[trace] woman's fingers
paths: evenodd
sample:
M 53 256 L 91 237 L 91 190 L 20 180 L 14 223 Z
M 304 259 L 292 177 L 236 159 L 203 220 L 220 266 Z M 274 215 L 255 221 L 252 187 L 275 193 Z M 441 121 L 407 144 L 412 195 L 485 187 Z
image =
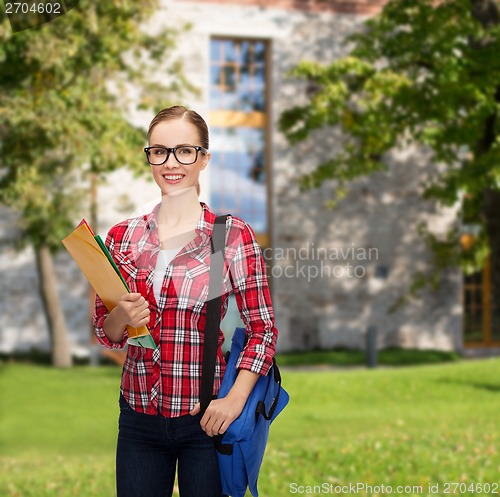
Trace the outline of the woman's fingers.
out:
M 229 426 L 230 423 L 227 422 L 227 420 L 222 423 L 222 424 L 219 428 L 218 432 L 216 432 L 220 435 L 224 434 Z
M 210 419 L 206 425 L 205 431 L 208 435 L 212 437 L 219 434 L 219 429 L 222 424 L 225 421 L 218 418 L 210 418 Z
M 143 296 L 139 293 L 126 293 L 122 295 L 121 300 L 124 301 L 131 302 L 135 302 L 141 298 Z
M 138 316 L 140 319 L 149 318 L 150 314 L 149 308 L 147 308 L 142 310 L 141 310 Z
M 148 307 L 144 308 L 143 307 L 145 306 L 141 306 L 141 308 L 136 309 L 132 317 L 132 321 L 134 321 L 137 326 L 137 327 L 146 325 L 149 321 L 150 312 Z
M 211 402 L 200 422 L 202 429 L 211 437 L 224 433 L 232 422 L 240 414 L 234 412 L 225 398 L 217 399 Z
M 137 326 L 134 327 L 139 327 L 146 326 L 149 322 L 149 316 L 148 316 L 141 319 L 137 322 Z
M 140 327 L 148 324 L 150 317 L 149 302 L 139 293 L 126 293 L 122 295 L 119 305 L 122 310 L 121 312 L 126 316 L 126 320 L 128 324 L 134 327 Z
M 133 303 L 134 307 L 139 308 L 137 309 L 142 309 L 148 306 L 148 302 L 146 301 L 142 295 Z

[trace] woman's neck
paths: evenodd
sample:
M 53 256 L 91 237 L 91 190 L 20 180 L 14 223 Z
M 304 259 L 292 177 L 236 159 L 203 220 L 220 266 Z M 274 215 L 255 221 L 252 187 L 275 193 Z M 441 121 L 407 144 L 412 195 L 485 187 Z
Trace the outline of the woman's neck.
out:
M 202 210 L 195 187 L 194 186 L 177 191 L 170 194 L 166 194 L 162 195 L 162 202 L 158 216 L 158 224 L 170 227 L 178 227 L 196 224 L 201 214 Z

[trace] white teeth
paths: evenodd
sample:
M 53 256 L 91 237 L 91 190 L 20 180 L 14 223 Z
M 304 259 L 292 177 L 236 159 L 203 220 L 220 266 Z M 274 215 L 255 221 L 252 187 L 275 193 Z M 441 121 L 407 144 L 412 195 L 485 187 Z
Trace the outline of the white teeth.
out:
M 184 176 L 182 175 L 178 175 L 174 176 L 165 176 L 163 177 L 167 180 L 177 180 L 182 178 Z

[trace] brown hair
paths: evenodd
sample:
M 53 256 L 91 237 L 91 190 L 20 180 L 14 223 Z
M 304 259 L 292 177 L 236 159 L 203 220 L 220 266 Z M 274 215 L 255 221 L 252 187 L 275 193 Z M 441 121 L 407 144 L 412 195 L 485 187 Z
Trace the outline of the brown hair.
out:
M 148 141 L 150 140 L 151 134 L 155 126 L 161 122 L 170 120 L 179 119 L 185 120 L 195 126 L 198 132 L 200 144 L 204 148 L 209 149 L 209 134 L 208 127 L 205 121 L 198 113 L 183 106 L 173 106 L 168 108 L 163 109 L 154 117 L 149 126 L 148 133 Z M 198 180 L 196 185 L 196 189 L 198 196 L 200 193 L 200 185 Z

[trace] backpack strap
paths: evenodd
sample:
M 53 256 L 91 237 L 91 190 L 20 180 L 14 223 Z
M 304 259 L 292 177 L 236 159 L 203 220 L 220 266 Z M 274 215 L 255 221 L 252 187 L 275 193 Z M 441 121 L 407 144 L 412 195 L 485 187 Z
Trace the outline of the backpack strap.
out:
M 200 391 L 200 409 L 202 416 L 213 398 L 213 388 L 218 342 L 218 336 L 220 327 L 222 298 L 222 279 L 224 263 L 224 256 L 226 225 L 228 214 L 215 218 L 211 241 L 211 249 L 209 283 L 209 287 L 204 338 L 204 346 L 202 366 L 202 373 Z

